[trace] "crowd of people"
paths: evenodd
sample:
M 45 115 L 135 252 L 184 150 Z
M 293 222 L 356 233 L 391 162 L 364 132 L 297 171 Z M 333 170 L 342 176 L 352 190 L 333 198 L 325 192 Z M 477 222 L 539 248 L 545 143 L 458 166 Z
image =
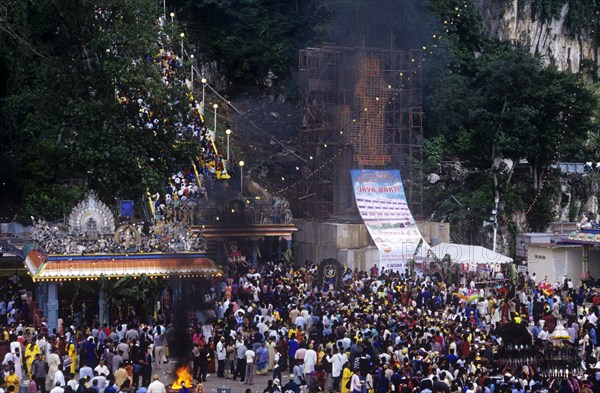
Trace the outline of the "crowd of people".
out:
M 522 274 L 516 282 L 506 281 L 488 282 L 483 286 L 464 274 L 454 282 L 446 282 L 440 273 L 425 276 L 394 272 L 381 272 L 375 267 L 368 272 L 345 269 L 341 288 L 323 291 L 316 265 L 292 267 L 283 263 L 263 263 L 222 279 L 218 288 L 219 300 L 214 303 L 213 318 L 191 320 L 186 327 L 189 337 L 177 336 L 174 325 L 165 321 L 117 321 L 101 326 L 95 321 L 50 332 L 13 323 L 2 330 L 6 347 L 2 347 L 4 372 L 2 383 L 6 392 L 18 391 L 22 380 L 29 379 L 28 392 L 76 393 L 107 393 L 142 391 L 163 393 L 164 383 L 153 373 L 163 369 L 170 349 L 182 342 L 189 342 L 189 349 L 175 361 L 189 366 L 191 376 L 200 390 L 207 378 L 228 378 L 254 387 L 256 375 L 269 375 L 267 392 L 406 393 L 503 393 L 548 392 L 571 393 L 598 391 L 600 367 L 596 330 L 600 298 L 592 280 L 575 288 L 569 279 L 559 284 Z M 577 365 L 564 363 L 564 372 L 549 374 L 539 356 L 548 355 L 543 351 L 533 352 L 533 357 L 520 362 L 502 357 L 502 349 L 513 339 L 502 332 L 513 326 L 522 327 L 518 334 L 534 348 L 568 346 L 578 353 Z M 552 334 L 567 325 L 568 336 L 555 341 Z
M 32 327 L 27 303 L 17 296 L 0 301 L 0 354 L 3 370 L 0 376 L 0 388 L 9 393 L 21 392 L 21 384 L 27 380 L 27 393 L 166 393 L 165 383 L 158 374 L 170 360 L 189 368 L 197 393 L 203 393 L 203 383 L 209 378 L 228 379 L 248 385 L 246 392 L 252 391 L 256 375 L 269 375 L 265 393 L 579 393 L 600 392 L 600 355 L 596 327 L 599 316 L 600 296 L 594 279 L 576 286 L 569 279 L 556 283 L 524 273 L 515 280 L 487 280 L 481 285 L 474 274 L 455 275 L 454 280 L 443 271 L 425 275 L 412 272 L 381 271 L 375 266 L 367 272 L 344 268 L 339 288 L 319 282 L 318 265 L 309 263 L 294 267 L 282 261 L 235 265 L 218 284 L 212 317 L 191 320 L 184 326 L 187 336 L 178 336 L 171 320 L 114 320 L 101 326 L 98 320 L 81 320 L 49 332 L 44 323 Z M 182 133 L 191 133 L 201 144 L 199 175 L 190 168 L 172 176 L 165 195 L 155 195 L 156 207 L 205 192 L 203 183 L 226 175 L 225 163 L 214 147 L 214 137 L 206 126 L 197 101 L 188 93 L 191 123 L 178 125 Z M 186 86 L 182 57 L 173 53 L 171 40 L 164 31 L 165 16 L 158 21 L 164 32 L 158 38 L 160 51 L 144 60 L 158 64 L 164 85 Z M 116 90 L 116 98 L 124 107 L 137 109 L 138 126 L 156 134 L 165 122 L 152 109 L 148 93 L 130 87 Z M 564 358 L 564 368 L 549 370 L 545 361 L 559 349 L 576 353 L 576 361 Z M 185 352 L 175 357 L 171 350 L 181 343 L 190 343 Z M 510 333 L 519 334 L 520 348 L 506 348 L 516 340 Z M 192 381 L 184 382 L 179 392 L 190 393 Z M 506 354 L 524 353 L 519 357 L 506 358 Z M 100 19 L 107 11 L 96 9 Z
M 199 165 L 196 171 L 192 168 L 185 168 L 168 180 L 167 191 L 163 196 L 159 193 L 154 194 L 155 211 L 160 211 L 161 207 L 193 196 L 204 197 L 206 190 L 205 183 L 228 177 L 225 160 L 215 147 L 215 130 L 209 130 L 205 123 L 201 108 L 204 103 L 199 102 L 194 98 L 191 82 L 186 77 L 184 69 L 184 54 L 175 52 L 173 48 L 173 39 L 168 33 L 168 23 L 164 15 L 157 20 L 160 33 L 157 38 L 158 54 L 148 54 L 145 59 L 133 60 L 134 66 L 143 61 L 150 62 L 156 65 L 165 86 L 179 89 L 188 101 L 188 113 L 171 113 L 172 118 L 167 118 L 165 112 L 152 107 L 154 99 L 152 93 L 133 86 L 120 86 L 116 88 L 115 95 L 118 102 L 127 110 L 137 112 L 136 122 L 137 126 L 156 135 L 160 132 L 167 132 L 163 129 L 167 123 L 173 125 L 178 136 L 190 136 L 198 141 L 200 154 L 197 158 Z M 107 19 L 106 10 L 97 7 L 96 12 L 99 20 Z M 172 97 L 169 106 L 174 106 L 178 103 L 177 98 Z M 114 47 L 111 52 L 117 56 L 118 50 Z M 152 159 L 145 165 L 152 165 Z

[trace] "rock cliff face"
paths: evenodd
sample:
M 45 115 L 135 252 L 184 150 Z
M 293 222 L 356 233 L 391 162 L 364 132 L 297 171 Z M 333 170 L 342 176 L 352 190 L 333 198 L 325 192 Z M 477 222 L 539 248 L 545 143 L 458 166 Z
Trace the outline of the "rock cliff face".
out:
M 476 0 L 475 2 L 483 17 L 485 25 L 490 34 L 502 40 L 514 42 L 530 48 L 531 53 L 539 55 L 546 64 L 555 66 L 561 70 L 568 70 L 572 72 L 581 71 L 582 60 L 587 59 L 591 60 L 598 65 L 598 49 L 588 30 L 577 34 L 569 34 L 565 21 L 568 10 L 568 4 L 563 5 L 560 19 L 554 19 L 544 22 L 532 15 L 531 0 Z

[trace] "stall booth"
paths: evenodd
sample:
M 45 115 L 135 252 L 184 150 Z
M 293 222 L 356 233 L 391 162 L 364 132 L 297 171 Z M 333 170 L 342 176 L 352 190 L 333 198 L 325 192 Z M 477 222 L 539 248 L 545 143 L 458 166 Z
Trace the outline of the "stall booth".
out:
M 502 269 L 503 265 L 511 263 L 513 259 L 481 246 L 467 245 L 448 243 L 441 243 L 431 248 L 431 252 L 440 260 L 443 260 L 447 255 L 450 259 L 453 266 L 457 266 L 461 272 L 474 274 L 482 280 L 491 279 L 502 277 Z

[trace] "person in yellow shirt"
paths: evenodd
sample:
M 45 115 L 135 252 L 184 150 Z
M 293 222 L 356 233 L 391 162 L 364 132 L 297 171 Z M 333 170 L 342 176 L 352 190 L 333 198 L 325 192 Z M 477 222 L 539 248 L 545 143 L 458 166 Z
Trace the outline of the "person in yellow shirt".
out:
M 31 366 L 34 360 L 36 355 L 41 353 L 40 349 L 35 342 L 36 341 L 32 341 L 26 345 L 25 352 L 25 358 L 27 369 L 27 371 L 31 379 L 32 374 L 31 373 Z
M 343 369 L 342 373 L 342 377 L 340 385 L 340 392 L 343 393 L 349 393 L 349 387 L 347 387 L 348 384 L 353 374 L 350 368 L 349 362 L 346 362 Z
M 66 345 L 66 351 L 67 355 L 71 358 L 70 372 L 73 376 L 75 374 L 77 363 L 77 355 L 78 355 L 76 347 L 73 341 L 69 341 Z
M 18 393 L 20 389 L 20 381 L 18 376 L 15 372 L 14 366 L 9 369 L 9 373 L 4 379 L 7 386 L 7 391 L 10 392 L 9 388 L 10 386 L 14 386 L 14 388 L 13 392 Z
M 297 337 L 298 330 L 295 328 L 293 327 L 288 330 L 288 338 L 291 338 L 292 334 L 296 335 Z

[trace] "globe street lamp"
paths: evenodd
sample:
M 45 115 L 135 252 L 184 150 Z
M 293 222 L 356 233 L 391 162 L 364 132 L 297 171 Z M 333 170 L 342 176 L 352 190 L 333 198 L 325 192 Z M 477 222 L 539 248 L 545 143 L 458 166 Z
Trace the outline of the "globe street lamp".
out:
M 192 54 L 190 55 L 191 63 L 191 89 L 193 92 L 194 76 L 194 55 Z
M 227 156 L 226 160 L 229 161 L 230 157 L 230 134 L 233 132 L 229 129 L 228 128 L 225 132 L 227 137 Z
M 181 56 L 182 64 L 183 66 L 184 52 L 184 41 L 185 33 L 183 32 L 180 33 L 181 41 Z
M 240 173 L 240 180 L 241 190 L 240 190 L 243 195 L 243 168 L 245 164 L 244 161 L 239 161 Z
M 217 126 L 217 112 L 218 106 L 216 103 L 213 105 L 214 113 L 214 130 L 216 136 Z
M 172 11 L 170 14 L 172 24 L 174 21 L 174 17 L 175 15 Z
M 493 227 L 493 246 L 492 250 L 495 252 L 496 251 L 497 239 L 497 229 L 498 223 L 497 218 L 499 206 L 499 200 L 500 202 L 499 196 L 496 196 L 494 200 L 495 204 L 495 206 L 493 210 L 492 209 Z
M 204 116 L 205 112 L 204 113 L 205 95 L 205 87 L 207 82 L 206 78 L 202 78 L 201 80 L 202 86 L 202 92 L 201 111 L 201 115 Z

